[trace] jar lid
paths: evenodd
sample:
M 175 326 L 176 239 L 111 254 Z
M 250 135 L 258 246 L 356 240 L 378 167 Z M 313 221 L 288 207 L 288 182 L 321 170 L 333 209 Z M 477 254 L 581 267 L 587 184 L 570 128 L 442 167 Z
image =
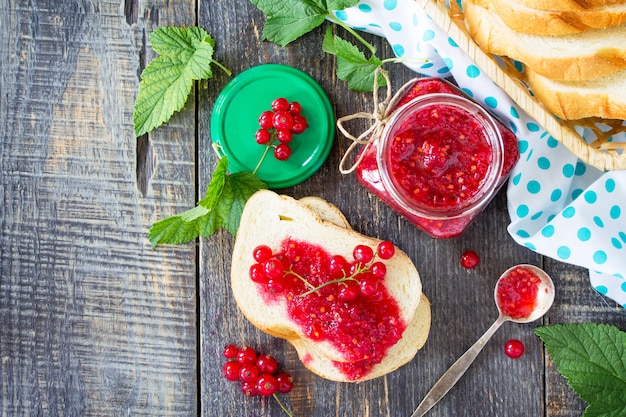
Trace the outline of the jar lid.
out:
M 265 64 L 248 69 L 241 73 L 228 83 L 217 98 L 212 112 L 210 129 L 213 143 L 220 156 L 228 156 L 230 172 L 253 172 L 266 149 L 265 145 L 259 145 L 255 140 L 255 133 L 259 128 L 258 119 L 262 112 L 271 110 L 272 100 L 284 96 L 289 102 L 296 101 L 302 105 L 302 115 L 306 118 L 308 126 L 303 133 L 294 135 L 293 139 L 289 144 L 292 150 L 291 156 L 285 161 L 279 161 L 269 152 L 256 174 L 262 180 L 271 188 L 281 188 L 293 186 L 305 180 L 318 170 L 330 153 L 335 134 L 334 113 L 328 98 L 320 86 L 307 74 L 295 68 L 278 64 Z

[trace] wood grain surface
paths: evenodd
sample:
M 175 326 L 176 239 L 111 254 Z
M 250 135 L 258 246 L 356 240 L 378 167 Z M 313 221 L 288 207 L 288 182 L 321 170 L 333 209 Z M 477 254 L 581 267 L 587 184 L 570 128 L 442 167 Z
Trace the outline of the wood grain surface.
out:
M 338 135 L 328 160 L 314 176 L 297 186 L 278 191 L 297 197 L 317 195 L 340 207 L 356 231 L 396 242 L 415 262 L 433 308 L 430 339 L 412 362 L 387 376 L 359 384 L 327 382 L 306 370 L 288 343 L 259 332 L 239 313 L 229 288 L 230 255 L 235 238 L 225 232 L 185 245 L 151 248 L 146 235 L 154 222 L 193 207 L 205 191 L 218 159 L 211 148 L 210 119 L 215 98 L 231 78 L 217 69 L 213 79 L 198 83 L 184 110 L 166 125 L 141 138 L 133 137 L 132 113 L 141 70 L 154 56 L 147 37 L 155 28 L 168 25 L 201 25 L 217 40 L 214 58 L 236 74 L 258 64 L 279 63 L 299 68 L 313 77 L 329 96 L 337 117 L 371 109 L 371 95 L 351 92 L 335 75 L 335 59 L 320 50 L 326 24 L 284 48 L 261 40 L 264 17 L 249 0 L 108 1 L 0 0 L 0 192 L 5 200 L 0 207 L 0 416 L 285 416 L 273 399 L 244 398 L 237 386 L 221 378 L 222 348 L 229 343 L 246 344 L 274 355 L 297 380 L 292 394 L 282 397 L 298 417 L 357 416 L 409 416 L 435 381 L 497 318 L 492 289 L 499 274 L 516 263 L 531 263 L 545 268 L 557 286 L 555 305 L 544 320 L 525 325 L 505 323 L 455 388 L 430 412 L 428 416 L 576 417 L 586 408 L 558 373 L 531 329 L 543 323 L 603 322 L 626 328 L 624 317 L 590 288 L 587 270 L 546 259 L 514 243 L 506 230 L 509 221 L 505 191 L 500 192 L 474 225 L 460 238 L 436 241 L 422 233 L 359 185 L 353 175 L 340 175 L 337 164 L 350 143 Z M 501 349 L 510 337 L 523 340 L 527 351 L 518 361 L 507 358 Z M 465 248 L 479 252 L 483 261 L 477 269 L 465 270 L 458 262 Z M 390 68 L 393 85 L 398 86 L 416 75 L 399 65 Z M 385 58 L 393 54 L 385 40 L 365 35 Z

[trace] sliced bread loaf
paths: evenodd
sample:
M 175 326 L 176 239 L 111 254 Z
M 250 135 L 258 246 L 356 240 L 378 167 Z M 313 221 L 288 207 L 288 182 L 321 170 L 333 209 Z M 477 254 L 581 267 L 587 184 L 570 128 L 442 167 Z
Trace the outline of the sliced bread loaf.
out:
M 626 24 L 604 29 L 587 30 L 579 33 L 559 36 L 531 35 L 515 31 L 508 27 L 498 15 L 483 6 L 483 0 L 465 0 L 464 4 L 465 20 L 470 33 L 484 52 L 505 56 L 522 62 L 533 71 L 548 78 L 560 80 L 586 80 L 607 75 L 626 68 Z

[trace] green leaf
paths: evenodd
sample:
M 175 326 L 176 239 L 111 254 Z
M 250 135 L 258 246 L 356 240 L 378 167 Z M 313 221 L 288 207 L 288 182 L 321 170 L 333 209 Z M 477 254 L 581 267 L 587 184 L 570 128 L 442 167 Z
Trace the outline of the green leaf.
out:
M 260 189 L 267 188 L 266 184 L 253 174 L 244 172 L 232 174 L 227 173 L 228 159 L 225 157 L 219 161 L 208 186 L 205 197 L 199 201 L 197 206 L 180 214 L 167 218 L 156 223 L 150 228 L 149 239 L 153 248 L 163 243 L 178 244 L 184 243 L 194 240 L 200 236 L 207 237 L 215 233 L 218 229 L 223 228 L 231 234 L 236 236 L 244 206 L 250 196 Z
M 327 17 L 329 17 L 332 10 L 342 10 L 357 4 L 359 0 L 251 0 L 251 2 L 261 10 L 267 16 L 262 35 L 264 39 L 279 44 L 283 47 L 322 24 Z
M 539 327 L 534 330 L 544 343 L 551 359 L 556 364 L 557 369 L 580 398 L 589 404 L 582 417 L 616 417 L 626 415 L 626 333 L 620 331 L 616 326 L 587 323 L 578 324 L 554 325 Z
M 382 65 L 382 60 L 375 56 L 368 59 L 365 56 L 355 45 L 337 36 L 333 36 L 330 26 L 326 32 L 323 41 L 322 48 L 326 52 L 337 56 L 337 74 L 338 78 L 348 83 L 348 88 L 354 91 L 369 92 L 373 91 L 374 79 L 376 70 Z M 386 85 L 384 78 L 380 77 L 378 81 L 381 87 Z
M 208 79 L 212 77 L 210 63 L 215 63 L 212 58 L 215 42 L 203 29 L 196 27 L 183 28 L 177 27 L 161 27 L 150 34 L 150 40 L 152 47 L 160 56 L 156 58 L 142 71 L 138 94 L 133 114 L 135 135 L 140 136 L 167 122 L 175 112 L 179 111 L 184 107 L 192 87 L 194 80 Z

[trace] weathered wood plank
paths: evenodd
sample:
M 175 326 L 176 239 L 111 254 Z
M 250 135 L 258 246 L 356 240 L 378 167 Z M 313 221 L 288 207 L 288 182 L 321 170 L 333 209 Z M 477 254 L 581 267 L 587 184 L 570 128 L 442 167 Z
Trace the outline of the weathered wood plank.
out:
M 60 415 L 73 416 L 150 415 L 192 415 L 196 413 L 196 334 L 195 247 L 184 246 L 151 251 L 146 232 L 153 222 L 195 201 L 195 142 L 193 117 L 176 117 L 170 125 L 149 136 L 146 168 L 137 169 L 137 142 L 133 134 L 132 111 L 142 64 L 151 58 L 145 35 L 157 25 L 194 21 L 195 2 L 168 2 L 126 3 L 127 15 L 118 1 L 0 2 L 1 108 L 0 126 L 2 174 L 0 188 L 5 205 L 1 208 L 0 355 L 0 416 Z

